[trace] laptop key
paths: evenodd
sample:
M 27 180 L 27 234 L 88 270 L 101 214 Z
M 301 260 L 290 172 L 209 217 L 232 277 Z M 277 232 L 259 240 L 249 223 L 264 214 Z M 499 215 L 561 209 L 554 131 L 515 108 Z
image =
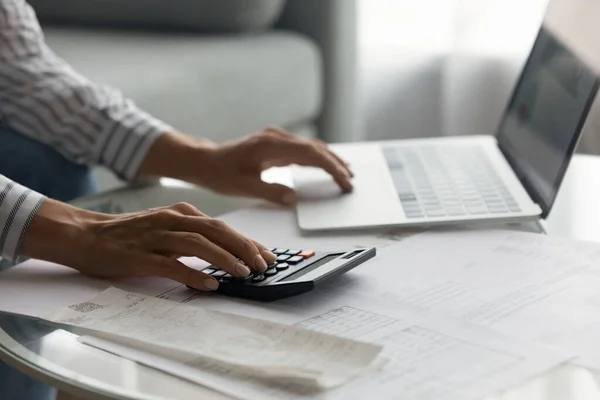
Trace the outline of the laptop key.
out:
M 466 213 L 464 208 L 462 207 L 446 207 L 446 212 L 451 216 L 458 216 L 465 215 Z
M 486 214 L 488 213 L 488 211 L 486 207 L 482 205 L 483 206 L 475 206 L 477 207 L 467 206 L 468 213 L 473 215 Z
M 463 205 L 464 204 L 460 201 L 456 200 L 443 200 L 443 204 L 445 208 L 454 207 L 462 207 Z
M 423 216 L 425 215 L 421 212 L 405 212 L 405 216 L 410 219 L 421 218 L 425 217 Z
M 432 210 L 428 209 L 426 211 L 427 216 L 430 217 L 436 217 L 445 216 L 445 212 L 441 209 L 436 209 Z
M 402 206 L 405 208 L 420 208 L 419 202 L 417 201 L 402 201 Z
M 414 201 L 416 202 L 417 199 L 414 193 L 399 193 L 399 197 L 402 202 L 409 201 L 407 202 Z
M 404 206 L 403 207 L 403 211 L 406 213 L 416 213 L 421 212 L 421 207 L 415 206 L 410 207 Z
M 412 185 L 404 170 L 393 170 L 391 172 L 392 178 L 399 192 L 412 192 Z

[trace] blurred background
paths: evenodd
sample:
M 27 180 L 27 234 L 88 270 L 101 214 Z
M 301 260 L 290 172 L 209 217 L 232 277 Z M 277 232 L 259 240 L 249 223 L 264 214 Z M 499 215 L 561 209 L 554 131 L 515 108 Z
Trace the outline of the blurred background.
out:
M 532 45 L 544 15 L 547 0 L 420 0 L 358 0 L 359 58 L 361 86 L 360 104 L 364 116 L 363 129 L 368 139 L 383 139 L 448 135 L 494 133 L 513 85 Z
M 547 0 L 175 0 L 168 1 L 156 0 L 30 0 L 41 20 L 51 46 L 86 76 L 121 89 L 143 108 L 184 132 L 220 141 L 230 140 L 275 123 L 303 137 L 320 137 L 330 142 L 452 135 L 493 134 L 516 79 L 532 45 L 546 10 Z M 600 154 L 600 118 L 594 106 L 579 151 Z M 108 172 L 100 171 L 102 186 L 108 188 L 120 185 Z

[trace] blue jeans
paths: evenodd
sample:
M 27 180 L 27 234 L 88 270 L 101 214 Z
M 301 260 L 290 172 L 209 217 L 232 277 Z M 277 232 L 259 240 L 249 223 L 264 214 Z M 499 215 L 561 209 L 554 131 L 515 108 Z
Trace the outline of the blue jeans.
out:
M 4 126 L 0 126 L 0 173 L 12 180 L 56 200 L 69 201 L 75 198 L 93 194 L 99 190 L 91 170 L 87 166 L 75 164 L 67 159 L 47 145 L 41 143 L 28 138 Z
M 75 164 L 69 161 L 50 147 L 26 137 L 5 126 L 0 126 L 0 173 L 12 180 L 56 200 L 68 201 L 78 197 L 94 194 L 97 190 L 97 184 L 89 167 Z M 53 389 L 24 375 L 0 362 L 0 399 L 13 400 L 43 400 L 52 399 L 56 396 Z M 10 328 L 2 326 L 3 329 Z

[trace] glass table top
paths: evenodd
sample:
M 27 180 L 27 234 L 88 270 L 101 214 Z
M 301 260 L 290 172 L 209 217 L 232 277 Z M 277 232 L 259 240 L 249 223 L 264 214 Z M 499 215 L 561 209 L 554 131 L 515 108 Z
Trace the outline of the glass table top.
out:
M 228 397 L 179 378 L 152 369 L 115 355 L 81 344 L 76 333 L 53 327 L 39 320 L 0 312 L 0 359 L 14 366 L 18 366 L 31 375 L 50 383 L 62 390 L 85 394 L 86 398 L 97 399 L 224 399 Z M 579 239 L 600 241 L 600 184 L 591 186 L 590 182 L 600 176 L 600 158 L 578 156 L 570 169 L 554 210 L 544 225 L 549 234 L 560 234 Z M 489 400 L 504 400 L 600 399 L 600 374 L 574 365 L 564 365 L 515 388 L 489 398 Z
M 185 400 L 194 398 L 211 399 L 229 399 L 229 398 L 182 379 L 152 369 L 115 355 L 90 347 L 79 342 L 77 334 L 53 327 L 39 320 L 0 312 L 0 359 L 25 366 L 35 376 L 42 374 L 53 383 L 60 383 L 59 388 L 65 390 L 81 389 L 93 399 L 157 400 L 162 399 Z M 600 375 L 575 365 L 564 365 L 506 392 L 487 398 L 487 400 L 531 400 L 600 399 Z
M 0 312 L 0 359 L 12 365 L 16 362 L 26 367 L 33 376 L 46 375 L 46 382 L 56 383 L 59 389 L 80 388 L 94 398 L 128 399 L 135 400 L 208 398 L 213 399 L 223 399 L 227 398 L 197 385 L 83 344 L 78 341 L 78 334 L 53 327 L 40 320 Z

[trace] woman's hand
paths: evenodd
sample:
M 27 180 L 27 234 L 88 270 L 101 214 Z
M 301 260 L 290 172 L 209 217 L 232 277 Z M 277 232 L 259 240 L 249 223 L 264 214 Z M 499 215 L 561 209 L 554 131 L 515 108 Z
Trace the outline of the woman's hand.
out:
M 159 138 L 150 151 L 140 168 L 140 175 L 148 174 L 175 178 L 198 184 L 224 194 L 262 198 L 276 203 L 288 205 L 296 203 L 296 193 L 289 187 L 277 184 L 269 184 L 261 181 L 261 172 L 275 166 L 285 166 L 294 164 L 321 168 L 331 175 L 343 192 L 352 191 L 352 173 L 345 162 L 327 148 L 323 141 L 301 139 L 281 129 L 273 127 L 241 139 L 219 145 L 203 140 L 194 139 L 183 135 L 168 133 Z
M 222 221 L 208 217 L 191 205 L 182 203 L 167 207 L 120 215 L 101 214 L 83 210 L 48 199 L 33 218 L 24 240 L 22 254 L 26 256 L 58 263 L 74 268 L 88 275 L 105 278 L 158 276 L 168 278 L 201 290 L 215 290 L 219 284 L 213 277 L 188 267 L 176 259 L 181 256 L 195 256 L 219 267 L 236 277 L 246 277 L 253 271 L 261 272 L 267 269 L 267 265 L 275 262 L 276 257 L 262 245 L 238 233 Z
M 198 171 L 197 182 L 218 192 L 226 194 L 262 198 L 277 203 L 289 205 L 296 203 L 296 193 L 287 186 L 266 183 L 261 180 L 261 173 L 269 168 L 294 164 L 321 168 L 331 175 L 334 180 L 344 192 L 350 192 L 352 188 L 351 179 L 352 175 L 347 164 L 327 148 L 324 142 L 317 140 L 307 140 L 298 138 L 278 128 L 268 128 L 261 132 L 236 141 L 226 143 L 216 148 L 209 158 L 211 167 L 208 174 Z

